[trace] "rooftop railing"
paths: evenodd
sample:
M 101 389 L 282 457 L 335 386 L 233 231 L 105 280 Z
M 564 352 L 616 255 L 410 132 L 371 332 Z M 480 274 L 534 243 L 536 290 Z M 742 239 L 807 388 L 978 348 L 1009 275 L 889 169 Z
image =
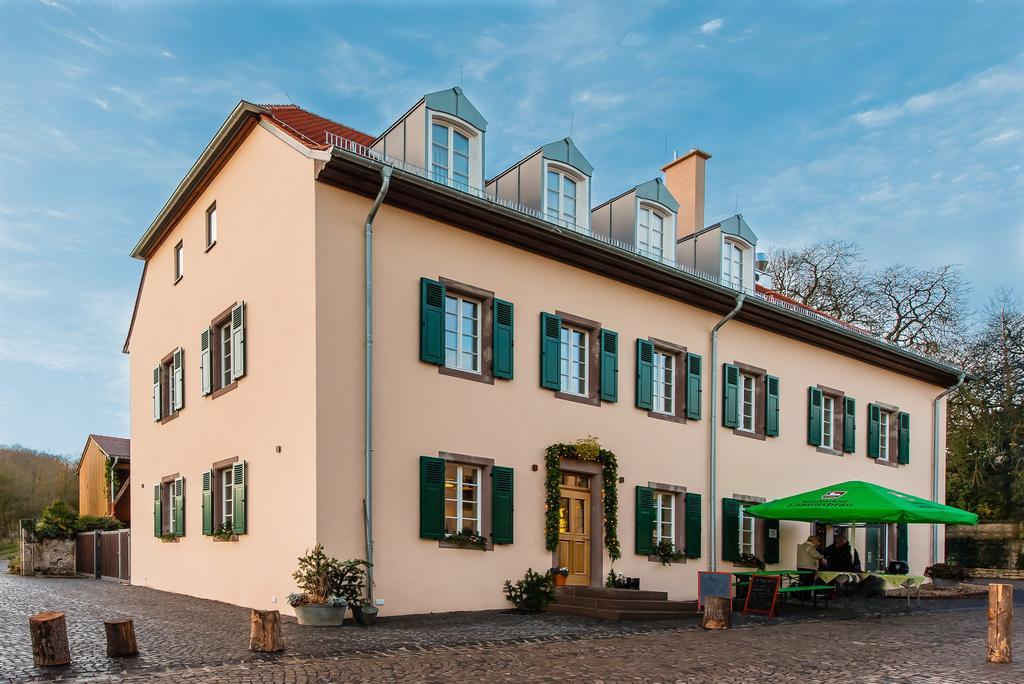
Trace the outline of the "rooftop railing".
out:
M 931 363 L 943 363 L 891 342 L 859 327 L 817 312 L 812 309 L 786 301 L 769 293 L 761 293 L 749 288 L 738 287 L 731 281 L 647 251 L 625 242 L 593 231 L 588 227 L 549 216 L 534 208 L 502 198 L 485 190 L 462 183 L 432 172 L 417 165 L 386 155 L 361 144 L 328 131 L 324 133 L 326 144 L 378 162 L 459 191 L 485 201 L 524 215 L 547 222 L 580 235 L 587 239 L 606 244 L 617 249 L 703 280 L 755 298 L 768 305 L 788 311 L 830 327 L 836 328 Z

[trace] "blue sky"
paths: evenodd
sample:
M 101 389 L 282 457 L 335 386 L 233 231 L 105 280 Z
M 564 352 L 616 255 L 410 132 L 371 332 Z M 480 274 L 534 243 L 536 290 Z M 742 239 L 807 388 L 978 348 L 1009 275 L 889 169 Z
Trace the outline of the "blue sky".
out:
M 294 103 L 376 135 L 425 93 L 460 83 L 488 121 L 487 173 L 497 172 L 533 148 L 570 132 L 594 165 L 594 203 L 654 176 L 671 151 L 701 147 L 714 155 L 708 166 L 707 222 L 732 214 L 738 205 L 765 246 L 799 244 L 832 237 L 858 241 L 874 266 L 901 260 L 919 266 L 962 263 L 978 306 L 999 286 L 1016 286 L 1024 266 L 1024 2 L 952 2 L 478 2 L 302 3 L 0 1 L 0 441 L 76 455 L 89 432 L 128 435 L 127 361 L 122 347 L 142 266 L 127 253 L 237 101 Z

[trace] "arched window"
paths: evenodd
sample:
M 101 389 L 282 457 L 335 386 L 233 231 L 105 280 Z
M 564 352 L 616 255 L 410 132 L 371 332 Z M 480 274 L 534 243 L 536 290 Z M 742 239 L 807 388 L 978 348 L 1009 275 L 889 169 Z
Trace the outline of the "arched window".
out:
M 470 137 L 454 126 L 436 121 L 432 122 L 431 145 L 431 170 L 435 181 L 450 184 L 463 190 L 468 189 L 470 177 Z
M 638 212 L 637 248 L 645 256 L 661 261 L 664 256 L 664 240 L 666 217 L 660 212 L 650 207 L 641 205 Z
M 725 284 L 741 289 L 744 287 L 743 269 L 743 264 L 744 248 L 735 242 L 730 240 L 724 240 L 723 245 L 722 279 Z
M 550 220 L 557 222 L 564 222 L 573 225 L 577 225 L 577 204 L 581 183 L 578 178 L 550 165 L 546 173 L 545 192 L 545 204 L 546 214 Z

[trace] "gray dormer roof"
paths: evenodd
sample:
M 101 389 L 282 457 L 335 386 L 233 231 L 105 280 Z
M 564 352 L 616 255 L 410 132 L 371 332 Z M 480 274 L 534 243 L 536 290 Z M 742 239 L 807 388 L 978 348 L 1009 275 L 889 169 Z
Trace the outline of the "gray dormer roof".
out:
M 717 225 L 722 233 L 739 237 L 747 242 L 752 246 L 756 246 L 757 242 L 757 238 L 740 213 L 721 221 Z
M 661 178 L 656 178 L 636 186 L 635 190 L 637 198 L 650 200 L 659 203 L 677 213 L 679 208 L 679 203 L 668 190 Z
M 429 109 L 450 114 L 467 122 L 482 131 L 486 131 L 487 121 L 464 94 L 461 87 L 455 87 L 424 95 L 424 101 Z
M 540 149 L 542 156 L 547 159 L 564 163 L 580 171 L 588 177 L 592 176 L 593 167 L 578 148 L 570 137 L 568 137 L 543 145 Z

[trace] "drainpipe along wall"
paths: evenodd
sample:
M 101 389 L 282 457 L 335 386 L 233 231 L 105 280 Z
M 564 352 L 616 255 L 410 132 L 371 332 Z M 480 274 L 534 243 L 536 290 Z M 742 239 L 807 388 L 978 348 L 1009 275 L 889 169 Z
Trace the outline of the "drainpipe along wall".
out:
M 940 423 L 941 403 L 942 399 L 960 387 L 965 382 L 965 374 L 961 373 L 957 383 L 936 396 L 933 403 L 933 469 L 932 500 L 938 503 L 946 503 L 939 500 L 940 458 L 939 448 L 940 438 L 939 427 Z M 939 563 L 939 525 L 932 524 L 932 545 L 931 564 Z
M 741 293 L 737 295 L 735 307 L 712 328 L 711 335 L 710 413 L 709 466 L 710 533 L 710 562 L 709 569 L 714 572 L 717 567 L 717 539 L 718 529 L 717 518 L 718 514 L 717 499 L 717 416 L 718 408 L 717 393 L 718 383 L 717 379 L 718 367 L 718 331 L 740 311 L 745 299 L 745 294 Z
M 388 191 L 393 170 L 392 166 L 384 165 L 381 169 L 381 186 L 366 219 L 364 236 L 365 276 L 364 294 L 365 298 L 365 360 L 364 383 L 365 392 L 364 457 L 364 520 L 366 551 L 366 560 L 370 563 L 367 572 L 367 594 L 372 606 L 374 590 L 373 552 L 374 548 L 372 523 L 373 519 L 372 497 L 373 485 L 373 346 L 373 221 Z

